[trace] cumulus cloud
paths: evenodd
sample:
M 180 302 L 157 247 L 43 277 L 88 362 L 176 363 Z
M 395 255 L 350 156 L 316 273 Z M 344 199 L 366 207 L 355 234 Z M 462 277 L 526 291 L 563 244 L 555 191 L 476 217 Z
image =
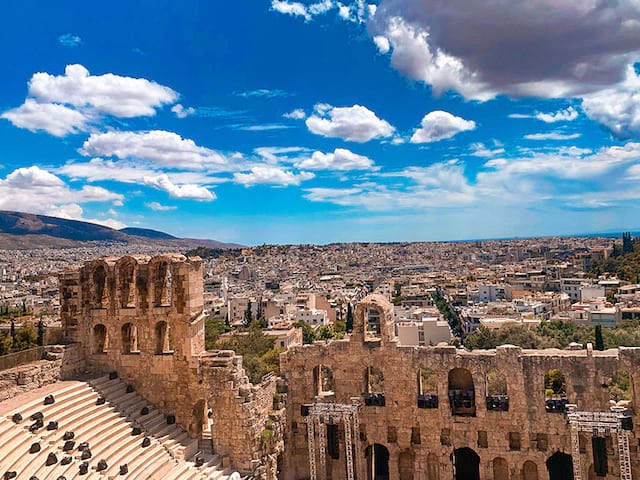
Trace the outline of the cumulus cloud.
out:
M 557 132 L 547 132 L 549 133 L 544 133 L 528 134 L 523 137 L 529 140 L 545 141 L 543 140 L 554 140 L 559 141 L 575 139 L 580 137 L 581 133 L 565 134 Z
M 191 199 L 203 201 L 209 201 L 214 200 L 217 198 L 215 194 L 202 186 L 191 184 L 177 185 L 172 182 L 167 174 L 161 174 L 154 177 L 144 177 L 143 181 L 147 185 L 166 192 L 173 198 L 186 199 Z
M 178 97 L 177 93 L 169 88 L 143 78 L 136 78 L 120 76 L 109 73 L 102 75 L 90 75 L 88 70 L 82 65 L 76 64 L 66 66 L 64 75 L 53 75 L 43 72 L 35 73 L 29 82 L 29 95 L 39 102 L 68 104 L 78 108 L 89 107 L 97 112 L 124 118 L 128 118 L 140 116 L 151 116 L 155 114 L 155 109 L 163 105 L 173 103 Z
M 103 224 L 108 224 L 109 220 L 102 220 L 88 219 L 81 216 L 83 211 L 79 204 L 90 202 L 122 202 L 123 196 L 100 187 L 90 186 L 85 186 L 80 189 L 72 189 L 60 178 L 48 171 L 35 166 L 19 168 L 8 174 L 4 179 L 0 178 L 0 209 L 22 211 L 32 213 L 50 215 Z
M 33 132 L 39 131 L 43 131 L 55 136 L 61 137 L 71 134 L 75 134 L 87 129 L 88 119 L 85 115 L 75 110 L 59 104 L 47 103 L 39 103 L 32 99 L 26 99 L 24 104 L 17 108 L 6 111 L 0 117 L 10 121 L 16 127 L 27 129 Z
M 325 0 L 308 5 L 296 1 L 278 0 L 272 0 L 271 7 L 272 10 L 280 13 L 293 16 L 301 17 L 306 21 L 310 21 L 315 15 L 323 14 L 336 7 L 336 5 L 333 0 Z
M 65 33 L 67 34 L 60 35 L 58 38 L 58 42 L 62 45 L 66 47 L 73 47 L 77 46 L 82 42 L 81 38 L 77 35 L 76 35 L 69 33 Z
M 390 48 L 390 43 L 388 39 L 384 36 L 382 35 L 378 35 L 373 37 L 373 40 L 378 50 L 381 54 L 385 54 L 389 52 Z
M 235 182 L 247 186 L 245 187 L 261 184 L 280 186 L 297 186 L 303 181 L 309 180 L 313 178 L 314 174 L 310 172 L 301 172 L 297 174 L 277 166 L 267 165 L 257 165 L 250 168 L 250 173 L 235 173 L 233 177 Z
M 533 2 L 526 0 L 496 0 L 490 4 L 469 0 L 454 0 L 450 2 L 415 0 L 382 0 L 368 25 L 372 36 L 383 35 L 390 40 L 392 51 L 392 65 L 411 78 L 431 85 L 437 94 L 452 89 L 468 98 L 487 99 L 501 93 L 517 96 L 556 97 L 581 96 L 619 82 L 624 76 L 626 66 L 636 61 L 640 52 L 640 4 L 635 0 L 608 2 L 573 0 L 559 2 L 552 0 Z
M 291 119 L 300 120 L 305 118 L 306 116 L 304 110 L 300 109 L 295 109 L 290 112 L 283 114 L 283 117 Z
M 569 108 L 552 113 L 545 113 L 539 112 L 534 117 L 546 123 L 551 123 L 572 121 L 578 118 L 578 112 L 573 107 L 569 107 Z
M 634 68 L 630 66 L 627 70 L 625 80 L 618 85 L 584 97 L 582 107 L 587 116 L 603 124 L 616 136 L 622 138 L 629 138 L 640 135 L 640 76 L 636 72 Z
M 375 113 L 364 106 L 356 105 L 349 107 L 335 107 L 325 104 L 318 104 L 315 108 L 315 113 L 305 120 L 307 127 L 313 133 L 327 137 L 335 137 L 357 142 L 365 142 L 377 138 L 384 138 L 393 135 L 395 128 L 385 121 L 377 117 Z
M 178 208 L 175 206 L 169 206 L 163 205 L 158 202 L 149 202 L 144 204 L 152 210 L 157 211 L 166 211 L 175 210 Z
M 475 129 L 476 125 L 474 121 L 466 120 L 460 117 L 455 116 L 448 112 L 442 111 L 432 111 L 424 116 L 421 123 L 421 127 L 415 130 L 411 138 L 411 143 L 425 143 L 434 142 L 450 138 L 461 132 Z
M 373 167 L 374 162 L 366 156 L 356 154 L 347 149 L 340 148 L 336 148 L 333 153 L 325 153 L 318 151 L 314 152 L 310 158 L 306 158 L 296 163 L 296 167 L 301 169 L 318 170 L 336 170 L 340 171 L 355 170 L 367 170 Z
M 171 109 L 171 110 L 176 116 L 177 117 L 181 119 L 185 118 L 188 116 L 195 114 L 196 112 L 195 108 L 191 107 L 184 107 L 180 104 L 175 104 Z
M 80 151 L 84 156 L 97 156 L 116 157 L 121 159 L 134 158 L 151 161 L 166 167 L 192 169 L 203 169 L 226 164 L 226 158 L 216 151 L 196 145 L 192 139 L 184 139 L 176 133 L 160 130 L 154 130 L 145 132 L 117 131 L 102 133 L 94 133 L 85 141 Z

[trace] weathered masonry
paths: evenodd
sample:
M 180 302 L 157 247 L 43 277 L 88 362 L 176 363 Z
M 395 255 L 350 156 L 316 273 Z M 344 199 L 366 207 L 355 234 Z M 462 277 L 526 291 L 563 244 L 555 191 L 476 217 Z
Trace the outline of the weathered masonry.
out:
M 212 443 L 213 451 L 222 456 L 227 464 L 243 472 L 275 479 L 277 446 L 273 442 L 265 443 L 262 431 L 278 429 L 278 413 L 273 410 L 276 378 L 265 379 L 261 385 L 254 386 L 248 380 L 242 367 L 242 358 L 229 351 L 206 352 L 204 346 L 203 281 L 201 260 L 180 255 L 163 255 L 154 257 L 130 256 L 119 258 L 104 258 L 86 263 L 80 270 L 63 272 L 60 276 L 61 315 L 65 340 L 78 344 L 84 371 L 97 375 L 115 372 L 146 399 L 172 417 L 195 438 Z
M 287 423 L 283 475 L 284 480 L 304 479 L 477 480 L 516 480 L 623 479 L 640 478 L 639 438 L 632 414 L 638 402 L 640 348 L 623 348 L 598 352 L 589 348 L 582 350 L 528 350 L 506 345 L 493 350 L 468 352 L 451 346 L 421 347 L 399 347 L 393 336 L 393 309 L 385 298 L 373 294 L 357 305 L 353 333 L 349 339 L 297 347 L 281 355 L 281 371 L 288 384 Z M 618 378 L 625 378 L 628 402 L 611 402 L 612 387 Z

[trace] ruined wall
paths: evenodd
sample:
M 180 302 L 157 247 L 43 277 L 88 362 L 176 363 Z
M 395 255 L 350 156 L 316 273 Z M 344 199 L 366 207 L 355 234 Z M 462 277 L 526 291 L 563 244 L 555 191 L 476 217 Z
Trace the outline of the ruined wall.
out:
M 83 365 L 79 350 L 77 345 L 53 345 L 45 347 L 44 359 L 6 370 L 0 371 L 0 402 L 17 396 L 21 394 L 61 380 L 71 379 L 82 373 Z
M 87 369 L 95 375 L 115 371 L 145 398 L 168 414 L 175 414 L 176 422 L 198 439 L 207 428 L 209 412 L 213 423 L 212 431 L 214 451 L 223 457 L 228 465 L 248 473 L 266 471 L 267 457 L 275 449 L 261 444 L 261 434 L 272 413 L 275 379 L 258 386 L 251 386 L 242 368 L 242 359 L 231 352 L 213 353 L 204 351 L 203 279 L 201 259 L 174 254 L 154 257 L 139 256 L 101 259 L 86 263 L 79 271 L 62 273 L 60 278 L 61 316 L 66 339 L 76 342 Z
M 399 347 L 390 334 L 392 311 L 387 301 L 377 296 L 366 297 L 357 308 L 353 334 L 350 339 L 295 347 L 281 356 L 281 371 L 289 385 L 284 480 L 309 478 L 306 423 L 301 411 L 302 404 L 311 404 L 318 395 L 318 380 L 313 376 L 320 364 L 330 369 L 333 379 L 333 391 L 321 393 L 318 401 L 350 404 L 352 397 L 358 397 L 363 405 L 359 413 L 360 437 L 356 442 L 354 455 L 359 479 L 367 479 L 366 448 L 375 444 L 385 446 L 389 453 L 389 476 L 390 480 L 405 479 L 448 480 L 454 478 L 452 457 L 456 449 L 471 448 L 479 457 L 481 479 L 521 479 L 548 478 L 546 461 L 555 451 L 571 453 L 570 433 L 564 413 L 548 413 L 545 408 L 544 375 L 550 369 L 559 369 L 565 374 L 567 399 L 581 411 L 609 411 L 608 382 L 618 371 L 631 374 L 633 392 L 639 392 L 640 348 L 623 348 L 603 352 L 552 350 L 523 350 L 519 347 L 503 346 L 495 350 L 469 352 L 449 346 L 425 347 Z M 465 368 L 473 380 L 475 415 L 468 411 L 468 416 L 452 415 L 448 393 L 451 372 L 461 372 Z M 509 411 L 487 410 L 486 385 L 487 373 L 499 371 L 506 379 Z M 385 406 L 365 406 L 364 394 L 367 390 L 365 370 L 372 365 L 383 373 Z M 438 408 L 418 408 L 418 374 L 424 367 L 433 372 L 437 388 Z M 340 457 L 336 460 L 327 455 L 327 478 L 338 479 L 346 478 L 343 424 L 339 424 Z M 366 333 L 367 311 L 377 309 L 383 317 L 379 339 L 375 341 Z M 590 437 L 582 436 L 580 461 L 586 477 L 593 460 Z M 608 447 L 608 478 L 619 478 L 616 436 Z M 637 432 L 633 432 L 630 442 L 634 477 L 640 473 Z M 637 399 L 635 393 L 630 406 L 636 407 Z

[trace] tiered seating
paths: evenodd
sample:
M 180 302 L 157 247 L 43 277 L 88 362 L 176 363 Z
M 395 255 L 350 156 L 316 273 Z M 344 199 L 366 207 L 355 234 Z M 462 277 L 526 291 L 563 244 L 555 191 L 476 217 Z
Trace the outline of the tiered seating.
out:
M 26 480 L 34 476 L 41 480 L 56 480 L 62 476 L 67 479 L 100 480 L 124 479 L 141 480 L 227 480 L 232 472 L 224 471 L 219 458 L 213 455 L 198 455 L 204 458 L 204 463 L 196 468 L 194 455 L 198 441 L 193 439 L 176 424 L 168 424 L 164 413 L 150 405 L 135 392 L 127 392 L 127 385 L 118 378 L 103 377 L 89 382 L 65 382 L 34 391 L 0 405 L 0 479 L 8 472 L 16 471 L 16 480 Z M 73 444 L 68 451 L 64 451 L 65 432 L 73 432 Z M 33 430 L 29 428 L 38 420 L 30 420 L 33 414 L 42 414 L 42 427 Z M 78 445 L 87 441 L 91 457 L 84 459 Z M 90 465 L 86 474 L 80 474 L 80 466 L 84 461 Z M 104 470 L 98 472 L 97 467 L 101 459 L 108 465 Z M 45 405 L 44 398 L 53 394 L 54 402 Z M 47 458 L 55 454 L 55 462 L 47 466 Z M 17 423 L 12 419 L 19 412 L 23 419 Z M 49 422 L 57 422 L 57 428 L 48 429 Z M 126 471 L 123 475 L 119 466 L 126 465 Z M 98 397 L 103 397 L 107 400 L 99 405 Z M 134 427 L 140 428 L 141 432 L 135 436 Z M 145 416 L 141 412 L 145 406 L 149 410 Z M 144 438 L 148 438 L 148 446 L 143 446 Z M 64 457 L 71 457 L 69 462 L 63 462 Z M 39 449 L 31 446 L 39 443 Z

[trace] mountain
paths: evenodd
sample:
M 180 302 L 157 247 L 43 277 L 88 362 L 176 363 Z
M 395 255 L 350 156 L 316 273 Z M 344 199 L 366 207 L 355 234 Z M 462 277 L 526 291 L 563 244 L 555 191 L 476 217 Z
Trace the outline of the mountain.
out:
M 177 237 L 171 235 L 166 233 L 150 229 L 130 227 L 128 227 L 119 230 L 119 231 L 128 235 L 134 235 L 134 236 L 150 238 L 155 239 L 177 239 Z
M 98 241 L 168 245 L 175 246 L 176 249 L 188 249 L 200 246 L 219 248 L 236 248 L 242 245 L 228 244 L 214 240 L 202 239 L 186 239 L 178 238 L 163 232 L 141 228 L 127 228 L 120 230 L 92 223 L 49 216 L 18 212 L 0 210 L 0 249 L 23 249 L 53 247 L 60 248 L 80 246 L 85 242 Z

